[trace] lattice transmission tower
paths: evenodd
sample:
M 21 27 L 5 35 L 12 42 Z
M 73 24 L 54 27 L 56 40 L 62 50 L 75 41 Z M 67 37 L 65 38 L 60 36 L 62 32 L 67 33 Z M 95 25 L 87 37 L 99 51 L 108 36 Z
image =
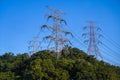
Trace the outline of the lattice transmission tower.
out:
M 53 48 L 54 51 L 57 57 L 61 56 L 60 55 L 60 53 L 59 53 L 63 48 L 65 45 L 70 44 L 72 43 L 66 38 L 64 37 L 69 34 L 72 35 L 71 32 L 69 32 L 61 28 L 62 26 L 63 21 L 65 25 L 67 25 L 66 21 L 62 18 L 59 16 L 66 13 L 64 12 L 63 12 L 48 6 L 46 6 L 48 10 L 49 9 L 51 12 L 52 10 L 52 14 L 46 14 L 47 20 L 47 21 L 51 21 L 48 19 L 52 19 L 54 21 L 50 22 L 53 24 L 51 25 L 46 24 L 41 27 L 41 29 L 46 29 L 51 32 L 50 33 L 50 34 L 46 36 L 43 37 L 44 40 L 48 40 L 49 42 L 47 46 L 47 49 L 52 48 Z
M 28 47 L 29 53 L 30 55 L 34 53 L 38 52 L 38 51 L 40 47 L 40 41 L 37 39 L 40 37 L 36 36 L 32 38 L 34 39 L 30 41 L 29 42 L 29 46 Z
M 87 26 L 84 26 L 83 28 L 84 30 L 88 29 L 89 31 L 82 34 L 82 36 L 85 36 L 83 37 L 88 39 L 84 40 L 84 43 L 88 43 L 88 47 L 87 52 L 89 55 L 95 55 L 96 58 L 100 57 L 102 60 L 102 57 L 99 49 L 98 44 L 102 44 L 103 43 L 99 40 L 100 36 L 101 38 L 102 36 L 100 33 L 96 32 L 102 30 L 98 27 L 94 26 L 94 22 L 90 21 L 87 22 L 91 25 Z

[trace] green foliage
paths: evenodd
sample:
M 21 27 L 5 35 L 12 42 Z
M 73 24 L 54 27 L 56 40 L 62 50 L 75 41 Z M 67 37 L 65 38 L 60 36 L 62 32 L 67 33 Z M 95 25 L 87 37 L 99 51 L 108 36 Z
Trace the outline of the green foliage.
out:
M 88 56 L 87 54 L 80 50 L 76 48 L 72 48 L 70 47 L 68 48 L 69 52 L 62 50 L 60 54 L 61 54 L 61 57 L 59 58 L 55 57 L 55 54 L 51 51 L 45 51 L 47 50 L 40 51 L 30 56 L 26 53 L 22 54 L 17 54 L 16 56 L 12 53 L 5 53 L 4 55 L 0 56 L 0 80 L 120 80 L 120 67 L 111 65 L 102 61 L 99 61 L 92 56 L 93 55 Z
M 9 71 L 7 72 L 0 72 L 0 80 L 14 80 L 15 78 L 14 73 Z

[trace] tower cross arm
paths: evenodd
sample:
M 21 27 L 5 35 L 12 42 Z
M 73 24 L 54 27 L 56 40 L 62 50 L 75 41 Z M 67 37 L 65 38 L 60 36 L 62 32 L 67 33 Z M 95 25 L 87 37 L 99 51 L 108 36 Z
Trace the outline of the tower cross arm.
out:
M 41 28 L 41 29 L 45 29 L 45 28 L 49 29 L 53 29 L 53 27 L 51 26 L 46 25 L 42 25 Z
M 85 32 L 87 33 L 83 33 L 82 36 L 83 37 L 90 34 L 89 32 Z
M 103 35 L 99 33 L 95 33 L 93 34 L 99 37 L 97 38 L 103 37 Z
M 70 32 L 69 31 L 61 30 L 61 32 L 62 32 L 66 35 L 71 35 L 73 38 L 73 34 Z
M 55 39 L 54 36 L 50 35 L 48 36 L 43 37 L 43 39 L 47 39 L 54 40 Z
M 91 40 L 85 40 L 82 42 L 87 43 Z
M 47 5 L 46 8 L 47 8 L 55 13 L 60 14 L 66 14 L 66 13 L 57 9 L 51 7 Z

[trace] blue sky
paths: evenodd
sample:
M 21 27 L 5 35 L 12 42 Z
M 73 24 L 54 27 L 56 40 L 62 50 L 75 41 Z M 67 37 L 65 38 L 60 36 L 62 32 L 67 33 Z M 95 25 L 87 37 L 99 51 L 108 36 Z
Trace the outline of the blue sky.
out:
M 28 52 L 28 41 L 29 41 L 38 33 L 40 26 L 46 23 L 46 21 L 45 14 L 50 12 L 51 11 L 47 10 L 45 6 L 48 5 L 50 6 L 66 12 L 66 15 L 61 16 L 66 20 L 68 24 L 69 25 L 64 28 L 66 29 L 77 35 L 78 35 L 77 40 L 79 37 L 81 42 L 82 42 L 83 38 L 81 36 L 82 33 L 84 32 L 82 28 L 83 26 L 90 25 L 85 21 L 90 21 L 90 20 L 94 21 L 96 26 L 99 26 L 102 30 L 101 34 L 107 39 L 111 40 L 110 41 L 103 39 L 101 39 L 103 43 L 109 47 L 111 49 L 105 48 L 107 49 L 104 49 L 100 47 L 101 51 L 101 54 L 106 58 L 105 60 L 110 63 L 120 65 L 119 61 L 120 61 L 119 56 L 120 58 L 120 52 L 119 54 L 120 49 L 118 45 L 120 45 L 120 36 L 119 38 L 120 30 L 120 1 L 118 0 L 0 0 L 0 46 L 0 54 L 4 54 L 6 52 L 12 52 L 16 54 L 21 53 Z M 85 47 L 81 47 L 81 43 L 80 43 L 76 41 L 73 41 L 73 46 L 78 47 L 81 49 L 86 50 L 86 48 Z M 114 43 L 113 45 L 111 44 Z

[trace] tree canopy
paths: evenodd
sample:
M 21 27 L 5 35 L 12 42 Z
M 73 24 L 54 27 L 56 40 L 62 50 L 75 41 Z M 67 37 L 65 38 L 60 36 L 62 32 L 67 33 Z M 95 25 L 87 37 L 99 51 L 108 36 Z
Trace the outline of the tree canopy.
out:
M 64 49 L 60 52 L 61 56 L 60 58 L 57 58 L 54 53 L 54 52 L 47 50 L 43 50 L 33 54 L 30 57 L 28 53 L 26 53 L 14 55 L 14 53 L 6 53 L 0 56 L 0 80 L 120 80 L 120 67 L 118 66 L 110 65 L 110 64 L 103 61 L 100 61 L 96 59 L 93 55 L 88 55 L 81 50 L 80 50 L 77 48 L 71 48 L 70 46 L 69 51 L 70 52 L 65 52 Z

